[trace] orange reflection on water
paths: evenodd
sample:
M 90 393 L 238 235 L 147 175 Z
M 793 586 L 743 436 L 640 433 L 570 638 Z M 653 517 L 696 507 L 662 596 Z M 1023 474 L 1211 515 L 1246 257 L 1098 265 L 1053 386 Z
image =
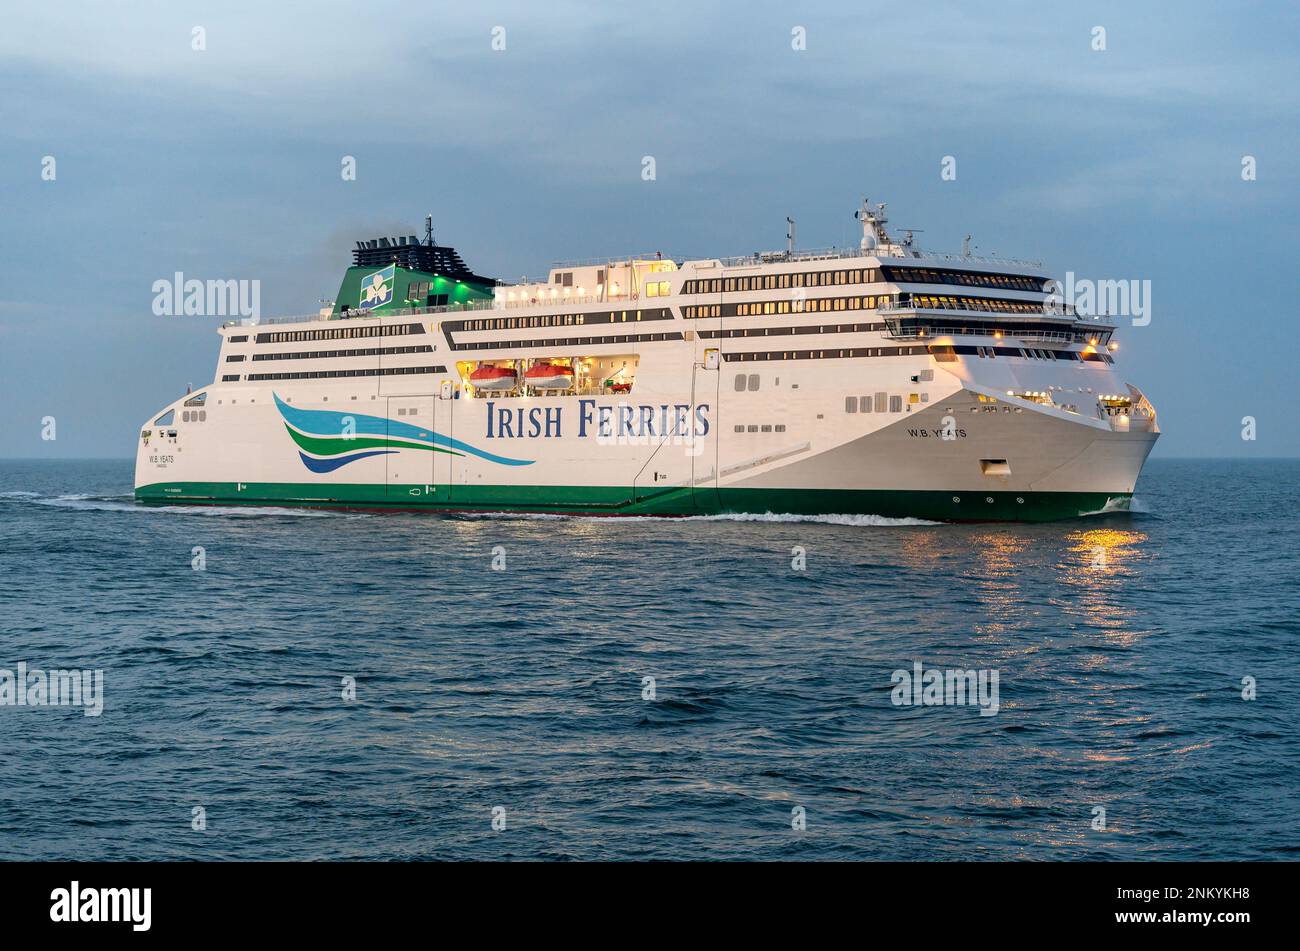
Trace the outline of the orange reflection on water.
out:
M 1025 535 L 994 529 L 978 533 L 973 539 L 980 569 L 975 591 L 984 608 L 987 621 L 976 626 L 976 632 L 981 635 L 997 635 L 1023 628 L 1029 615 L 1021 580 L 1029 565 L 1031 539 Z
M 1129 627 L 1137 612 L 1123 602 L 1125 589 L 1139 578 L 1141 566 L 1150 555 L 1145 547 L 1149 537 L 1140 530 L 1100 527 L 1071 533 L 1067 538 L 1069 545 L 1057 567 L 1068 592 L 1062 609 L 1089 626 L 1102 630 L 1108 637 L 1126 645 L 1134 642 L 1142 635 Z

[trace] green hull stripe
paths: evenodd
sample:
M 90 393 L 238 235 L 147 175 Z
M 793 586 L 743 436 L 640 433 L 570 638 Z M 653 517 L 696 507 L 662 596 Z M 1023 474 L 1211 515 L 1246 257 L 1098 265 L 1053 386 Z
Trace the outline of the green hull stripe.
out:
M 424 444 L 396 440 L 384 437 L 358 436 L 348 439 L 341 437 L 320 437 L 301 433 L 286 424 L 286 429 L 300 448 L 315 455 L 325 456 L 336 455 L 361 449 L 376 448 L 412 449 L 431 450 L 437 452 L 460 456 L 464 454 L 445 448 Z
M 136 489 L 136 500 L 147 503 L 186 504 L 230 504 L 459 511 L 551 512 L 578 514 L 679 516 L 709 514 L 771 513 L 804 515 L 867 514 L 895 518 L 909 517 L 941 521 L 1051 521 L 1126 507 L 1131 493 L 926 491 L 889 490 L 736 489 L 707 487 L 635 490 L 631 487 L 587 486 L 434 486 L 431 493 L 425 485 L 274 483 L 156 483 Z

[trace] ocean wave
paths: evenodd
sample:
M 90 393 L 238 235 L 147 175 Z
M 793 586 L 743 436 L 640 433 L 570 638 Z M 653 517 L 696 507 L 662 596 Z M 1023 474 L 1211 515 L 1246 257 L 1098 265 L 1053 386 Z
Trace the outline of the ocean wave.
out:
M 370 516 L 364 513 L 251 505 L 243 506 L 201 505 L 146 505 L 138 503 L 130 496 L 65 495 L 49 498 L 31 498 L 33 504 L 80 511 L 123 512 L 150 514 L 250 518 L 264 517 L 365 518 Z
M 1143 500 L 1134 496 L 1129 498 L 1110 498 L 1104 506 L 1096 510 L 1080 513 L 1083 517 L 1112 514 L 1149 514 L 1154 510 Z

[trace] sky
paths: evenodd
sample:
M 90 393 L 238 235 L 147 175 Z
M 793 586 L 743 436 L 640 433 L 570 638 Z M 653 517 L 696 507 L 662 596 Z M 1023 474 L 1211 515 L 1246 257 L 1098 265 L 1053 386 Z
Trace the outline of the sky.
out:
M 181 271 L 187 278 L 260 281 L 262 317 L 312 313 L 336 291 L 355 239 L 421 232 L 428 212 L 439 243 L 454 245 L 476 273 L 542 280 L 552 261 L 659 250 L 680 260 L 785 248 L 785 216 L 797 218 L 799 247 L 855 246 L 861 231 L 851 215 L 864 196 L 888 203 L 892 228 L 913 228 L 922 247 L 955 252 L 968 232 L 979 253 L 1041 260 L 1055 277 L 1151 281 L 1150 323 L 1119 326 L 1119 369 L 1156 404 L 1164 432 L 1155 456 L 1298 457 L 1297 376 L 1287 329 L 1297 318 L 1300 200 L 1300 6 L 1292 3 L 912 3 L 666 3 L 635 5 L 560 3 L 68 3 L 13 6 L 0 37 L 0 458 L 131 457 L 140 425 L 187 387 L 213 381 L 221 317 L 155 316 L 153 283 Z M 355 180 L 342 176 L 344 156 L 355 158 Z M 1244 417 L 1255 419 L 1255 439 L 1242 439 Z M 645 156 L 654 157 L 654 180 L 643 178 Z M 41 438 L 53 416 L 57 439 Z

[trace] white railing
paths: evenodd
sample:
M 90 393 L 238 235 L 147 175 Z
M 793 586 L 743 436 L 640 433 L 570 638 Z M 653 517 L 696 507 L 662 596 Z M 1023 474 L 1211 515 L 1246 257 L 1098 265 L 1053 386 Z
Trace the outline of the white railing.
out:
M 314 313 L 297 316 L 283 316 L 264 319 L 255 324 L 245 324 L 240 321 L 227 321 L 222 327 L 241 326 L 251 326 L 359 319 L 377 319 L 382 317 L 403 316 L 421 316 L 426 315 L 483 311 L 496 309 L 498 305 L 495 300 L 475 300 L 461 304 L 454 304 L 415 308 L 386 309 L 378 313 L 367 310 L 354 309 L 346 313 Z
M 994 333 L 988 329 L 968 326 L 923 326 L 911 328 L 886 329 L 885 335 L 891 339 L 928 339 L 951 336 L 967 336 L 994 337 Z M 1004 339 L 1066 343 L 1079 342 L 1080 335 L 1064 331 L 1021 331 L 1011 326 L 1004 331 Z
M 592 295 L 574 296 L 532 296 L 525 299 L 511 300 L 507 297 L 499 297 L 496 302 L 497 306 L 507 308 L 529 308 L 571 305 L 608 305 L 615 306 L 639 300 L 639 295 L 635 294 L 628 295 L 620 294 L 613 297 Z
M 723 267 L 736 267 L 789 262 L 875 257 L 883 260 L 938 261 L 955 264 L 968 263 L 1040 269 L 1044 266 L 1041 261 L 969 254 L 965 255 L 928 251 L 914 246 L 891 244 L 867 250 L 856 248 L 839 248 L 796 250 L 792 253 L 784 251 L 756 252 L 752 254 L 718 259 Z
M 589 266 L 626 265 L 629 261 L 642 262 L 672 261 L 677 264 L 681 259 L 674 256 L 656 251 L 647 253 L 595 257 L 552 262 L 549 268 L 556 269 L 583 267 Z

